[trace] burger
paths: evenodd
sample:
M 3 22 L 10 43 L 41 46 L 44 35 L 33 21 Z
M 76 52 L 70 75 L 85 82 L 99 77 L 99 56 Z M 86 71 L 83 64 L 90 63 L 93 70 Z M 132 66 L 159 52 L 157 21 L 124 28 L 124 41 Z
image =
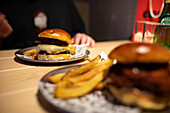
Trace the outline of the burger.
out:
M 137 106 L 143 109 L 150 110 L 161 110 L 167 108 L 170 104 L 170 63 L 169 65 L 170 59 L 170 54 L 168 50 L 157 44 L 143 43 L 129 43 L 121 45 L 110 52 L 109 57 L 110 59 L 114 59 L 115 64 L 111 66 L 108 73 L 107 80 L 107 87 L 110 91 L 111 93 L 116 99 L 117 100 L 123 104 L 133 106 Z
M 75 53 L 75 51 L 76 47 L 71 45 L 72 42 L 73 44 L 73 41 L 69 33 L 61 29 L 49 29 L 42 31 L 38 36 L 39 40 L 35 42 L 37 42 L 38 43 L 37 48 L 37 56 L 35 58 L 39 60 L 47 60 L 64 59 L 70 59 L 72 54 L 73 56 Z

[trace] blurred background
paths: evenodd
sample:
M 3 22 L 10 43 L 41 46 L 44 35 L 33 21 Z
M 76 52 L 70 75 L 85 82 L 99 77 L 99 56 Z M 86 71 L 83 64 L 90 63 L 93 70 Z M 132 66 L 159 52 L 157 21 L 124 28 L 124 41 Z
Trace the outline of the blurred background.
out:
M 81 16 L 85 24 L 86 28 L 87 34 L 89 34 L 97 41 L 116 40 L 130 40 L 132 35 L 133 30 L 133 26 L 135 17 L 137 2 L 137 0 L 73 0 L 73 1 Z

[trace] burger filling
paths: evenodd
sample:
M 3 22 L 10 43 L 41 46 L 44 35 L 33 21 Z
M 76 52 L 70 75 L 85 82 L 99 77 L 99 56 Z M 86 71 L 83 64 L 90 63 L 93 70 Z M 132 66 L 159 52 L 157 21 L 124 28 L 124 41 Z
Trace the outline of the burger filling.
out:
M 123 64 L 117 63 L 117 64 L 111 67 L 109 76 L 110 76 L 112 82 L 110 84 L 115 86 L 119 88 L 123 87 L 136 88 L 140 89 L 140 90 L 148 92 L 153 94 L 156 96 L 161 96 L 168 97 L 170 93 L 170 65 L 169 67 L 168 63 L 162 63 L 158 64 L 154 63 L 148 64 L 143 63 L 131 64 Z
M 57 45 L 62 46 L 68 46 L 68 43 L 63 41 L 57 40 L 59 39 L 46 38 L 40 38 L 42 37 L 38 38 L 41 40 L 37 41 L 38 43 L 45 44 Z
M 37 50 L 38 54 L 54 55 L 61 54 L 75 54 L 75 47 L 71 45 L 63 46 L 52 45 L 46 44 L 40 44 L 37 46 Z

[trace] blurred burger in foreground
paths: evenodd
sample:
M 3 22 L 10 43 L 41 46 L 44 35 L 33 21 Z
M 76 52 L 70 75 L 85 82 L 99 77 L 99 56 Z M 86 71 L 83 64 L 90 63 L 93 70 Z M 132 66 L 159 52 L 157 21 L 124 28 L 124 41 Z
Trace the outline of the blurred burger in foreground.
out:
M 109 81 L 107 85 L 110 91 L 114 96 L 117 100 L 126 105 L 138 106 L 144 109 L 151 110 L 161 110 L 168 107 L 170 104 L 170 63 L 169 65 L 170 59 L 170 53 L 166 49 L 161 46 L 156 44 L 144 43 L 129 43 L 120 46 L 111 51 L 109 55 L 109 59 L 113 59 L 118 62 L 117 63 L 111 67 L 109 72 L 108 75 L 107 81 Z
M 76 47 L 69 44 L 69 43 L 73 43 L 73 41 L 70 35 L 65 31 L 61 29 L 48 29 L 43 31 L 38 35 L 39 41 L 37 41 L 35 42 L 39 43 L 37 47 L 37 54 L 36 59 L 41 60 L 53 60 L 58 58 L 65 59 L 70 59 L 72 54 L 73 56 L 75 53 L 75 51 Z

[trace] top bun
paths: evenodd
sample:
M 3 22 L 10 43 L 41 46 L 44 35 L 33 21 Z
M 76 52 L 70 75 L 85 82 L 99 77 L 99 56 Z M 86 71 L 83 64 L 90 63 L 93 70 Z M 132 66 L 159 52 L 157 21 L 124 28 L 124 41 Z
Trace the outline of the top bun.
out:
M 114 59 L 115 59 L 120 63 L 168 63 L 170 60 L 170 54 L 167 49 L 157 44 L 145 43 L 126 43 L 128 44 L 124 44 L 117 47 L 113 50 L 111 52 L 109 55 L 109 58 Z
M 38 37 L 41 38 L 46 38 L 57 39 L 61 41 L 64 41 L 69 43 L 73 43 L 73 41 L 69 33 L 61 29 L 48 29 L 46 30 L 45 30 L 40 33 L 39 33 Z

